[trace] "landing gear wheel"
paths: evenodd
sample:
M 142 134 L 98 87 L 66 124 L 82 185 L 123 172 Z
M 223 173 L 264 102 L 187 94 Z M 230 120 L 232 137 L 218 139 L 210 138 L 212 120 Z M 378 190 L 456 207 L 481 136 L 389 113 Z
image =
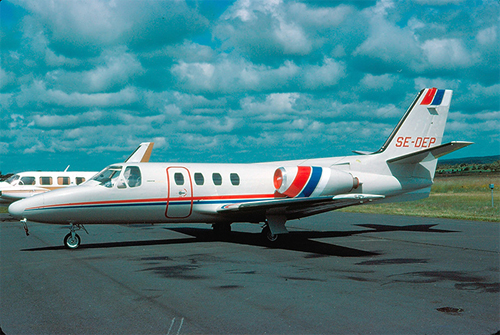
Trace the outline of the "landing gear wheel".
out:
M 65 236 L 64 240 L 64 244 L 67 248 L 71 249 L 75 249 L 79 247 L 81 240 L 78 234 L 75 233 L 72 237 L 73 233 L 69 233 Z
M 266 238 L 269 242 L 275 242 L 278 240 L 279 236 L 278 234 L 273 234 L 268 226 L 265 226 L 262 231 L 262 233 Z

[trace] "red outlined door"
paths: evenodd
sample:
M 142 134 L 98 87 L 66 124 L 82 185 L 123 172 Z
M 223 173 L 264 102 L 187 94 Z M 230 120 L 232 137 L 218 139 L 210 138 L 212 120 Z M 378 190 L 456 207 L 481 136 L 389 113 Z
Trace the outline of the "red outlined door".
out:
M 183 167 L 177 166 L 173 166 L 166 169 L 167 179 L 167 200 L 165 216 L 168 218 L 186 218 L 190 216 L 192 212 L 193 202 L 193 188 L 191 180 L 191 176 L 189 170 Z

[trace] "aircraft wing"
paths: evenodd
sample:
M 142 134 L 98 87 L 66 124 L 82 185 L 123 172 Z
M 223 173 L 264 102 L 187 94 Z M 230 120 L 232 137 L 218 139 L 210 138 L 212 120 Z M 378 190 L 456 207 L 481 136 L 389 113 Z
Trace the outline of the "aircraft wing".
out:
M 154 144 L 154 142 L 144 142 L 139 145 L 139 147 L 125 160 L 125 164 L 126 163 L 150 162 L 149 161 L 153 148 Z
M 281 198 L 269 200 L 247 202 L 241 203 L 235 203 L 224 205 L 217 210 L 222 214 L 226 213 L 228 214 L 238 212 L 256 212 L 271 213 L 274 215 L 285 215 L 288 219 L 292 219 L 316 214 L 354 205 L 362 204 L 368 202 L 385 198 L 383 195 L 363 194 L 341 194 L 341 195 L 321 197 L 305 198 Z

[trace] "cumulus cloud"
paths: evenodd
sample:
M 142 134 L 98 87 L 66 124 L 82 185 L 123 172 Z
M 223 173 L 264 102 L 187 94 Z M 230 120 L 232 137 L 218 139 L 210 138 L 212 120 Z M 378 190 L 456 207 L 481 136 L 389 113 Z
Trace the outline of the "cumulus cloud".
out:
M 260 101 L 254 97 L 246 97 L 240 101 L 241 107 L 245 115 L 250 116 L 254 116 L 258 121 L 267 120 L 283 120 L 285 115 L 295 112 L 294 111 L 296 100 L 301 96 L 296 93 L 274 93 L 266 96 L 264 101 Z
M 382 64 L 389 68 L 393 72 L 402 68 L 409 68 L 413 69 L 418 67 L 420 51 L 417 37 L 409 27 L 401 27 L 393 22 L 388 21 L 385 15 L 387 7 L 392 7 L 386 4 L 386 6 L 378 6 L 376 10 L 365 12 L 370 21 L 370 32 L 368 37 L 358 46 L 354 52 L 354 56 L 359 56 L 379 61 L 374 65 Z
M 105 48 L 124 44 L 134 47 L 148 49 L 153 46 L 161 46 L 169 43 L 182 41 L 186 37 L 205 28 L 209 21 L 183 1 L 174 1 L 163 2 L 151 1 L 147 3 L 129 0 L 113 1 L 93 0 L 82 2 L 70 2 L 62 0 L 32 2 L 19 0 L 18 4 L 24 7 L 40 25 L 46 26 L 54 47 L 61 53 L 74 56 L 79 53 L 97 53 Z
M 482 45 L 492 45 L 496 43 L 497 42 L 498 26 L 493 26 L 482 30 L 477 33 L 476 37 L 478 42 Z
M 91 94 L 75 92 L 69 93 L 54 89 L 49 89 L 43 81 L 36 81 L 29 85 L 22 85 L 20 94 L 16 97 L 17 105 L 22 108 L 39 108 L 43 104 L 49 106 L 74 107 L 86 107 L 90 108 L 101 107 L 120 107 L 130 105 L 134 103 L 138 100 L 138 95 L 135 89 L 130 87 L 125 88 L 115 93 L 99 93 Z
M 136 56 L 121 48 L 107 51 L 93 61 L 97 64 L 89 70 L 75 70 L 67 71 L 59 68 L 48 72 L 44 79 L 56 89 L 64 91 L 76 91 L 90 93 L 99 92 L 114 91 L 126 87 L 131 80 L 144 73 L 144 69 Z
M 7 71 L 4 70 L 3 67 L 0 66 L 0 78 L 2 78 L 0 81 L 0 89 L 1 89 L 8 86 L 9 85 L 13 84 L 15 81 L 15 77 L 14 73 Z
M 179 84 L 185 89 L 189 89 L 195 92 L 220 92 L 227 93 L 253 91 L 258 92 L 290 90 L 295 90 L 299 88 L 314 89 L 324 89 L 338 84 L 339 80 L 346 76 L 344 63 L 327 57 L 318 65 L 312 64 L 300 67 L 290 60 L 276 67 L 254 64 L 250 62 L 240 60 L 236 62 L 226 57 L 222 57 L 219 61 L 212 63 L 189 63 L 181 62 L 173 65 L 171 69 L 172 74 L 177 78 Z
M 307 88 L 317 89 L 318 88 L 328 88 L 337 84 L 340 79 L 346 76 L 345 67 L 342 62 L 338 62 L 330 58 L 325 58 L 323 64 L 318 66 L 314 65 L 309 66 L 305 69 L 304 80 L 304 86 Z
M 361 83 L 363 86 L 369 89 L 386 91 L 391 89 L 396 79 L 395 76 L 388 74 L 377 76 L 368 73 L 362 78 Z
M 80 127 L 89 124 L 93 124 L 97 122 L 102 121 L 104 114 L 100 111 L 94 111 L 90 112 L 86 112 L 81 114 L 69 115 L 33 115 L 34 126 L 41 128 L 46 128 L 50 129 L 57 128 Z
M 326 7 L 320 8 L 314 8 L 298 2 L 264 1 L 254 1 L 240 0 L 230 6 L 221 19 L 215 31 L 216 35 L 223 40 L 228 48 L 237 48 L 258 62 L 268 64 L 273 62 L 274 58 L 286 59 L 287 56 L 303 56 L 311 54 L 328 41 L 328 37 L 324 37 L 346 20 L 353 11 L 351 7 L 341 4 L 333 8 Z
M 463 67 L 474 65 L 475 61 L 475 57 L 468 51 L 463 44 L 463 42 L 457 39 L 433 39 L 424 42 L 422 46 L 423 52 L 427 60 L 432 67 L 439 68 L 453 69 Z

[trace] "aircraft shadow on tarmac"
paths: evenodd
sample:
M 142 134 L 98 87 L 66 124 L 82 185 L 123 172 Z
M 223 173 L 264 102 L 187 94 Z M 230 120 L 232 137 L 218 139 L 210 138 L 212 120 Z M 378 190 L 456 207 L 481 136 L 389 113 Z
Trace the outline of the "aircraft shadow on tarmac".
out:
M 291 231 L 289 234 L 281 236 L 279 240 L 275 242 L 269 242 L 259 233 L 240 232 L 234 231 L 225 235 L 217 235 L 209 228 L 176 227 L 174 228 L 166 227 L 162 229 L 171 230 L 192 237 L 184 238 L 162 239 L 83 244 L 76 250 L 85 249 L 109 248 L 162 245 L 172 245 L 198 243 L 222 242 L 286 250 L 306 252 L 312 254 L 308 257 L 334 256 L 343 257 L 363 257 L 379 255 L 380 253 L 370 251 L 366 251 L 313 240 L 311 239 L 343 237 L 369 233 L 404 231 L 411 232 L 438 233 L 452 233 L 458 231 L 453 231 L 434 228 L 437 224 L 423 225 L 413 225 L 399 226 L 376 224 L 358 224 L 358 226 L 369 229 L 362 230 L 342 231 Z M 54 246 L 47 247 L 24 249 L 20 251 L 37 251 L 66 250 L 65 246 Z

